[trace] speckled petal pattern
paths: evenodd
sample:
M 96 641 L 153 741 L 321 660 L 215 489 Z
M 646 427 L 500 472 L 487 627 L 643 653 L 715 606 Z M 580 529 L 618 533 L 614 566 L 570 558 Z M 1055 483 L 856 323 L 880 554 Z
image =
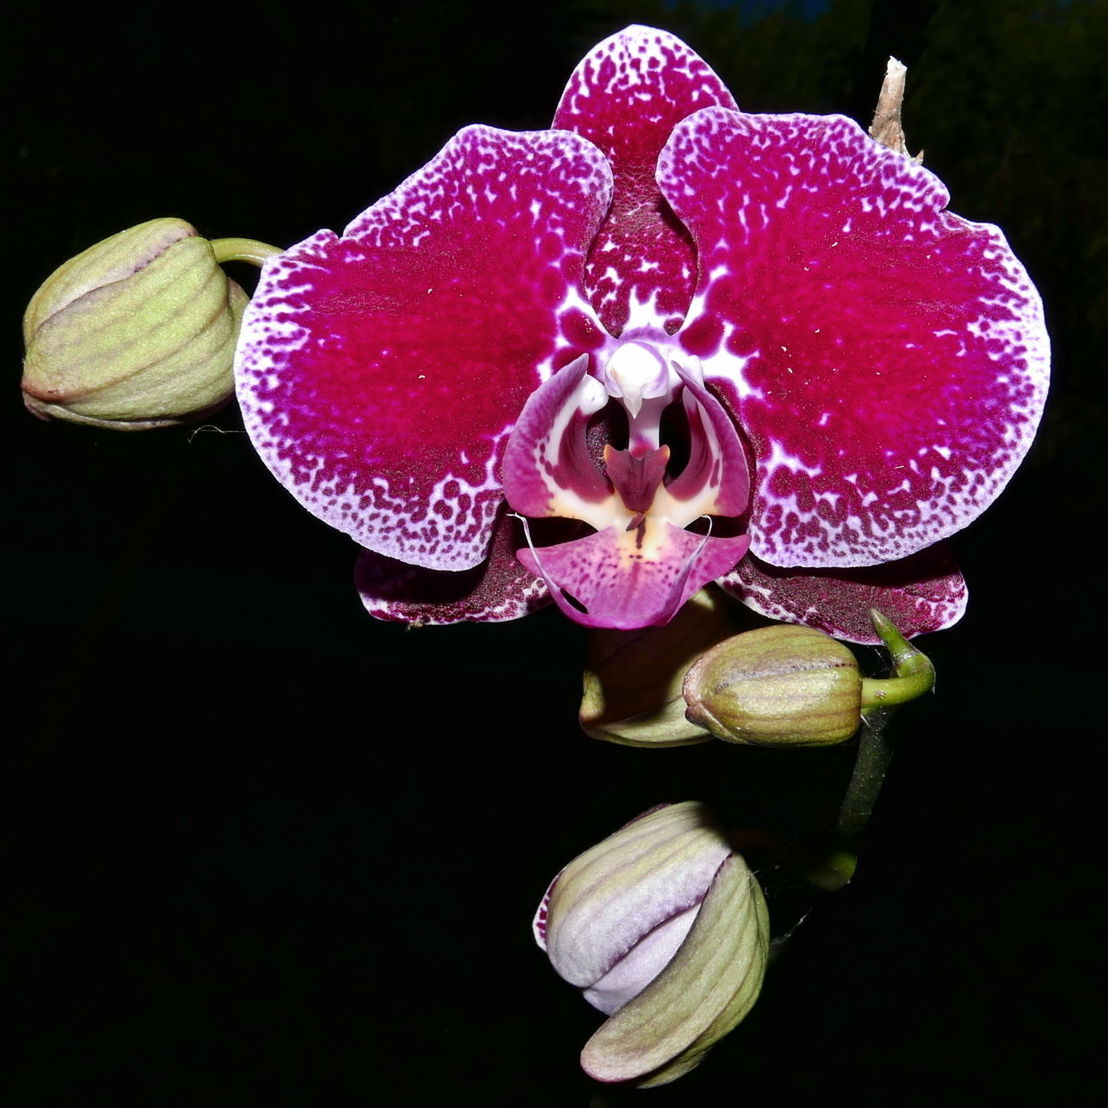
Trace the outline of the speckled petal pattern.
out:
M 433 161 L 352 222 L 341 238 L 324 230 L 267 263 L 246 316 L 236 361 L 236 384 L 247 430 L 266 465 L 305 507 L 370 550 L 414 565 L 457 572 L 483 561 L 502 498 L 499 469 L 504 443 L 528 395 L 554 370 L 556 352 L 568 345 L 560 330 L 563 319 L 580 330 L 580 282 L 585 250 L 608 206 L 611 188 L 608 164 L 591 143 L 566 132 L 512 133 L 474 125 L 460 132 Z
M 642 325 L 676 329 L 688 308 L 695 282 L 696 258 L 690 236 L 669 209 L 654 178 L 658 156 L 675 125 L 693 112 L 714 105 L 735 109 L 733 97 L 710 67 L 688 46 L 663 30 L 633 25 L 597 44 L 572 73 L 554 118 L 553 127 L 575 131 L 597 145 L 611 162 L 615 185 L 613 203 L 587 256 L 586 291 L 604 326 L 614 335 Z
M 881 566 L 838 570 L 781 570 L 749 556 L 718 582 L 730 594 L 754 610 L 770 618 L 814 627 L 844 641 L 879 645 L 868 613 L 872 607 L 880 610 L 908 637 L 949 627 L 960 619 L 967 605 L 966 584 L 947 545 L 942 543 L 910 557 Z
M 356 572 L 365 607 L 378 618 L 431 623 L 515 618 L 550 600 L 582 625 L 628 629 L 663 624 L 695 589 L 714 579 L 758 612 L 872 643 L 868 608 L 879 607 L 910 635 L 952 624 L 965 608 L 965 583 L 940 543 L 971 522 L 998 497 L 1031 444 L 1046 400 L 1050 353 L 1040 298 L 1000 230 L 947 212 L 948 191 L 933 174 L 873 140 L 843 116 L 745 115 L 707 63 L 667 31 L 632 25 L 594 46 L 570 76 L 551 130 L 523 133 L 468 126 L 422 169 L 351 222 L 342 236 L 323 230 L 267 263 L 242 325 L 235 379 L 246 428 L 263 461 L 303 506 L 365 547 Z
M 706 378 L 729 406 L 757 459 L 750 526 L 753 554 L 773 565 L 808 568 L 861 566 L 899 559 L 949 536 L 975 519 L 999 494 L 1030 445 L 1045 401 L 1049 354 L 1040 298 L 998 228 L 969 222 L 945 211 L 949 195 L 934 174 L 870 140 L 854 122 L 838 116 L 751 116 L 710 107 L 679 124 L 659 160 L 659 183 L 672 206 L 692 230 L 700 253 L 701 279 L 686 326 L 677 339 L 702 361 Z
M 528 572 L 514 556 L 519 540 L 516 521 L 507 515 L 498 518 L 487 558 L 482 564 L 469 570 L 451 573 L 420 568 L 367 551 L 362 551 L 356 563 L 355 583 L 367 612 L 378 619 L 421 625 L 442 625 L 466 621 L 501 622 L 520 618 L 550 603 L 545 582 Z

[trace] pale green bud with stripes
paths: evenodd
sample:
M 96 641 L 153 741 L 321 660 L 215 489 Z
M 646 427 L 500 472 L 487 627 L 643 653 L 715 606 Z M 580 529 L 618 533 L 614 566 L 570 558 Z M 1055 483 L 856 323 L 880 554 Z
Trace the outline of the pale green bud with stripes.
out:
M 24 319 L 25 353 L 22 386 L 26 407 L 36 416 L 117 429 L 146 429 L 196 420 L 221 407 L 233 393 L 232 361 L 242 316 L 250 297 L 221 270 L 212 243 L 181 219 L 155 219 L 107 238 L 60 266 L 30 300 Z
M 796 625 L 783 624 L 745 632 L 723 642 L 704 653 L 687 672 L 683 687 L 687 720 L 728 742 L 770 746 L 822 746 L 848 741 L 862 725 L 863 681 L 855 655 L 845 646 L 819 630 Z
M 710 1047 L 743 1020 L 759 994 L 765 971 L 769 940 L 768 914 L 759 884 L 702 804 L 689 802 L 664 806 L 644 814 L 571 862 L 552 882 L 533 922 L 536 939 L 562 977 L 582 990 L 586 999 L 610 1017 L 586 1044 L 581 1056 L 582 1069 L 601 1082 L 629 1082 L 642 1087 L 667 1084 L 696 1066 Z

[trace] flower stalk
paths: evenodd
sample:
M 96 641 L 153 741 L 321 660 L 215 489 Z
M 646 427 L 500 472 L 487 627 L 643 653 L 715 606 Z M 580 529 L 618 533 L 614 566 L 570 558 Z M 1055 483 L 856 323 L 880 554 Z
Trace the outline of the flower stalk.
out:
M 893 750 L 885 734 L 894 707 L 918 697 L 934 688 L 935 669 L 928 658 L 903 637 L 895 626 L 880 611 L 872 610 L 870 614 L 876 630 L 892 656 L 892 677 L 885 679 L 863 679 L 863 719 L 853 771 L 840 806 L 831 840 L 832 846 L 820 862 L 805 873 L 806 879 L 818 888 L 834 891 L 847 885 L 854 876 L 860 843 L 886 779 Z
M 229 262 L 244 262 L 261 267 L 268 258 L 282 254 L 281 248 L 252 239 L 237 237 L 214 239 L 210 243 L 217 263 L 222 264 Z
M 862 712 L 899 705 L 921 696 L 933 688 L 935 679 L 934 667 L 928 658 L 912 645 L 882 612 L 872 609 L 870 615 L 876 631 L 892 657 L 893 676 L 884 679 L 864 678 L 862 682 Z

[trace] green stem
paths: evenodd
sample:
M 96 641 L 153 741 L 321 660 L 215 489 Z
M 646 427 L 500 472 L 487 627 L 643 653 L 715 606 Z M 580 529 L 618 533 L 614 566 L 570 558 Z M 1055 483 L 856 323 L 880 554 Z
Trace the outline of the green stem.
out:
M 832 890 L 844 887 L 853 877 L 860 842 L 886 777 L 892 753 L 884 732 L 893 713 L 886 709 L 916 698 L 934 687 L 935 674 L 931 661 L 908 642 L 891 622 L 875 609 L 870 615 L 876 631 L 892 656 L 892 677 L 885 679 L 862 679 L 863 724 L 859 736 L 855 764 L 838 813 L 829 849 L 819 863 L 806 872 L 805 877 L 820 889 Z
M 914 674 L 881 679 L 863 678 L 861 685 L 861 707 L 864 713 L 877 708 L 888 707 L 906 703 L 919 697 L 931 689 L 934 683 L 934 672 L 930 668 Z
M 854 769 L 839 810 L 835 832 L 835 840 L 840 848 L 855 853 L 862 834 L 872 815 L 877 798 L 884 783 L 893 752 L 884 734 L 891 714 L 874 713 L 863 721 Z
M 861 692 L 863 713 L 875 708 L 888 707 L 913 700 L 927 692 L 933 687 L 935 679 L 934 668 L 929 659 L 914 647 L 883 614 L 876 610 L 871 610 L 871 617 L 876 631 L 889 651 L 892 659 L 893 676 L 885 679 L 863 678 Z
M 217 261 L 220 265 L 229 261 L 246 262 L 260 267 L 266 259 L 284 253 L 280 248 L 255 240 L 244 238 L 223 238 L 210 241 Z
M 891 713 L 875 712 L 865 716 L 859 736 L 854 768 L 838 812 L 827 850 L 816 864 L 806 870 L 804 876 L 809 883 L 825 891 L 834 891 L 845 887 L 853 878 L 857 863 L 860 840 L 873 812 L 877 798 L 886 778 L 892 751 L 883 734 Z

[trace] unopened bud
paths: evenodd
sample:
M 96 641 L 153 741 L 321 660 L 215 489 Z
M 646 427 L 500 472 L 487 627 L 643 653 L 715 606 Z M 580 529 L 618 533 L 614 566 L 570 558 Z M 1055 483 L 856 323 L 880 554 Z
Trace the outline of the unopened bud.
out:
M 534 934 L 560 976 L 581 989 L 589 1002 L 610 1016 L 581 1051 L 582 1068 L 600 1082 L 630 1082 L 643 1087 L 668 1083 L 696 1066 L 709 1048 L 744 1019 L 760 992 L 768 956 L 769 924 L 764 898 L 757 881 L 702 804 L 689 802 L 652 809 L 572 861 L 551 884 L 535 918 Z
M 796 625 L 783 624 L 749 631 L 731 638 L 705 653 L 688 671 L 683 688 L 687 718 L 722 740 L 755 745 L 819 746 L 845 742 L 855 734 L 861 723 L 863 682 L 856 659 L 849 649 L 818 630 Z
M 118 429 L 147 429 L 196 419 L 226 403 L 233 391 L 232 361 L 247 294 L 222 272 L 212 243 L 181 219 L 155 219 L 105 239 L 70 260 L 53 273 L 32 298 L 24 317 L 25 354 L 22 385 L 26 407 L 37 416 Z
M 636 630 L 591 629 L 579 718 L 582 729 L 592 737 L 625 745 L 663 747 L 710 741 L 710 734 L 686 718 L 681 686 L 688 667 L 703 652 L 736 632 L 736 619 L 749 610 L 736 606 L 718 590 L 702 589 L 688 600 L 667 625 Z

